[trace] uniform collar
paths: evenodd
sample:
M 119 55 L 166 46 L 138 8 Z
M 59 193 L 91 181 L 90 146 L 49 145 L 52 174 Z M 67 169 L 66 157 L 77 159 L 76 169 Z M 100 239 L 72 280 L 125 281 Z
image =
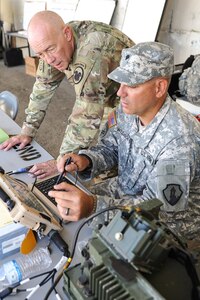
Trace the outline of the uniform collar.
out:
M 145 148 L 146 148 L 153 138 L 160 125 L 168 112 L 170 108 L 172 100 L 168 95 L 163 105 L 159 111 L 150 123 L 146 126 L 142 133 L 139 132 L 138 123 L 139 121 L 137 116 L 135 117 L 135 121 L 133 125 L 133 132 L 131 129 L 130 137 L 134 139 L 134 143 L 137 144 L 138 141 L 138 146 L 144 149 Z

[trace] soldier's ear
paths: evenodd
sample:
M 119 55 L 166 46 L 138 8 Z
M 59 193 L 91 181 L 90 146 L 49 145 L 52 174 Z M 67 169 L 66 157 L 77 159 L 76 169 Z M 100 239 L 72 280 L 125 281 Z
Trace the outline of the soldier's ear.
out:
M 63 29 L 63 31 L 64 35 L 68 42 L 70 42 L 72 39 L 73 34 L 72 31 L 71 27 L 67 25 L 65 25 Z
M 158 78 L 156 81 L 156 96 L 159 98 L 163 96 L 166 92 L 168 88 L 168 83 L 167 79 L 163 78 Z

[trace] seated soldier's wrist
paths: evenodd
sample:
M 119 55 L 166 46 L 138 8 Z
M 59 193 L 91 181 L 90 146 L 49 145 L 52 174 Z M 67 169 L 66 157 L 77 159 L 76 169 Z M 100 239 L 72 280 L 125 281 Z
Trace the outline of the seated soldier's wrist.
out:
M 93 165 L 91 158 L 85 154 L 80 153 L 79 156 L 83 156 L 84 157 L 88 160 L 88 164 L 83 171 L 91 169 Z

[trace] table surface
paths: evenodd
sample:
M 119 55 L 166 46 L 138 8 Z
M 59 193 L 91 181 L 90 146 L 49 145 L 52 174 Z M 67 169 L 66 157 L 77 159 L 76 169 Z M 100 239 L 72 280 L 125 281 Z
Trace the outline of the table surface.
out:
M 53 158 L 48 152 L 35 141 L 33 141 L 30 146 L 25 149 L 26 150 L 13 149 L 13 148 L 8 151 L 6 151 L 0 150 L 0 165 L 6 172 L 17 169 L 17 168 L 26 167 L 31 165 L 49 160 Z M 15 135 L 20 133 L 21 129 L 20 126 L 18 126 L 14 120 L 13 120 L 6 114 L 1 110 L 0 111 L 0 128 L 4 130 L 9 136 Z
M 27 35 L 27 31 L 9 31 L 5 33 L 6 35 L 16 37 L 27 39 L 28 39 Z
M 34 140 L 30 145 L 34 147 L 31 150 L 38 152 L 41 156 L 37 158 L 32 157 L 32 152 L 28 153 L 30 156 L 30 160 L 26 161 L 22 158 L 24 157 L 20 152 L 15 149 L 11 149 L 7 151 L 0 150 L 0 166 L 7 172 L 19 168 L 28 166 L 38 162 L 42 162 L 53 158 L 51 155 Z M 20 133 L 20 127 L 9 117 L 0 109 L 0 127 L 9 135 L 14 135 Z M 63 226 L 61 233 L 62 238 L 68 243 L 70 251 L 71 249 L 72 243 L 76 230 L 80 223 L 81 222 L 73 222 Z M 43 299 L 51 285 L 51 282 L 48 282 L 35 293 L 30 299 L 34 300 Z M 49 269 L 51 270 L 59 261 L 62 256 L 62 254 L 58 248 L 51 242 L 52 256 L 53 263 Z M 87 241 L 91 234 L 91 229 L 86 225 L 80 233 L 80 236 L 78 240 L 78 244 L 83 241 Z M 25 299 L 28 293 L 19 293 L 19 294 L 6 297 L 6 299 L 11 300 L 20 300 Z M 68 299 L 64 293 L 62 289 L 63 283 L 62 278 L 57 287 L 61 299 Z M 34 180 L 29 176 L 25 174 L 20 174 L 15 177 L 29 183 Z M 80 252 L 75 250 L 75 255 L 73 260 L 72 265 L 76 263 L 80 260 Z M 38 247 L 45 245 L 50 241 L 45 237 L 39 241 Z M 23 286 L 19 287 L 21 288 L 25 287 L 25 288 L 33 286 L 31 281 Z M 53 300 L 56 299 L 54 292 L 50 295 L 49 300 Z M 12 259 L 15 255 L 9 257 L 5 259 L 6 261 Z M 35 286 L 35 280 L 34 283 Z

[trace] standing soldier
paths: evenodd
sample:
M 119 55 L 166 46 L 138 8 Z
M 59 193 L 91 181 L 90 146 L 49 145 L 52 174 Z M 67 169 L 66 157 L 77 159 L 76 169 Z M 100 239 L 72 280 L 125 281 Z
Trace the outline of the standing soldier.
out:
M 60 155 L 71 152 L 77 152 L 78 150 L 88 148 L 97 135 L 102 122 L 104 113 L 108 113 L 118 103 L 117 92 L 119 84 L 109 79 L 107 75 L 118 66 L 123 48 L 131 47 L 134 43 L 124 34 L 117 29 L 109 25 L 97 22 L 87 21 L 75 21 L 65 24 L 61 17 L 54 12 L 48 11 L 41 11 L 33 16 L 28 27 L 28 41 L 35 54 L 39 56 L 40 60 L 35 82 L 28 107 L 26 110 L 26 120 L 23 124 L 21 134 L 10 139 L 2 144 L 0 148 L 7 150 L 16 144 L 20 144 L 20 149 L 29 143 L 35 136 L 45 116 L 49 104 L 56 90 L 65 76 L 74 87 L 76 95 L 76 100 L 71 114 L 68 120 L 68 123 L 60 149 Z M 56 161 L 52 160 L 47 162 L 35 165 L 30 171 L 40 179 L 53 174 L 57 171 Z

